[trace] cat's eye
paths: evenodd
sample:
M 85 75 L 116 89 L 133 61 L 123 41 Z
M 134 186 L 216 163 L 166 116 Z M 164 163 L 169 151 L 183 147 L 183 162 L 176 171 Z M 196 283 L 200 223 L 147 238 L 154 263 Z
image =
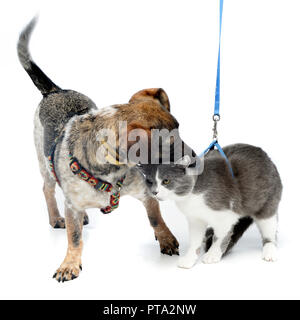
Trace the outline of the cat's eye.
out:
M 169 179 L 165 179 L 161 182 L 165 185 L 167 185 L 171 182 L 170 181 Z

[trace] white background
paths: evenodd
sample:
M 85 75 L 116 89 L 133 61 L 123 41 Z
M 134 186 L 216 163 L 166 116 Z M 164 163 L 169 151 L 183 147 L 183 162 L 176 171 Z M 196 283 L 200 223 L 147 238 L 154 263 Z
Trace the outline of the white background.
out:
M 50 278 L 64 258 L 67 243 L 65 230 L 52 230 L 49 225 L 32 135 L 34 111 L 42 97 L 18 62 L 16 52 L 17 35 L 35 13 L 40 12 L 40 18 L 30 46 L 32 55 L 37 63 L 53 81 L 63 88 L 77 90 L 91 97 L 99 107 L 127 102 L 131 95 L 142 88 L 163 87 L 170 97 L 172 112 L 180 123 L 181 136 L 199 153 L 210 143 L 217 57 L 218 35 L 218 0 L 181 0 L 39 1 L 15 1 L 2 1 L 0 5 L 0 73 L 1 147 L 0 298 L 83 299 L 247 299 L 300 298 L 299 201 L 299 111 L 300 3 L 296 0 L 224 0 L 221 81 L 221 103 L 220 144 L 224 145 L 240 142 L 261 146 L 268 152 L 279 169 L 284 185 L 284 194 L 280 209 L 279 242 L 279 261 L 273 264 L 261 261 L 261 239 L 255 227 L 251 228 L 229 256 L 216 265 L 205 265 L 200 262 L 191 270 L 183 270 L 176 267 L 178 257 L 161 256 L 143 206 L 133 198 L 123 197 L 118 210 L 107 216 L 100 214 L 99 210 L 89 210 L 90 225 L 84 228 L 83 272 L 77 280 L 61 284 Z M 168 225 L 181 243 L 181 253 L 187 248 L 187 226 L 184 218 L 172 203 L 161 203 L 163 215 Z M 59 208 L 63 209 L 63 196 L 58 189 Z

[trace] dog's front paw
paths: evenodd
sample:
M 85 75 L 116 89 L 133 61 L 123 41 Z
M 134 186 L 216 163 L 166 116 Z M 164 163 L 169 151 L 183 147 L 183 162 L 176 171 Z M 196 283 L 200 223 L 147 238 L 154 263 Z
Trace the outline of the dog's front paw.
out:
M 193 267 L 195 264 L 197 260 L 197 256 L 186 255 L 186 256 L 181 257 L 179 258 L 177 266 L 181 268 L 189 269 Z
M 204 254 L 202 258 L 202 262 L 206 264 L 218 263 L 221 259 L 222 258 L 222 254 L 219 252 L 215 250 L 209 250 L 208 252 Z
M 170 231 L 164 231 L 155 234 L 156 240 L 158 240 L 160 245 L 160 249 L 162 254 L 166 254 L 171 256 L 174 254 L 179 255 L 179 244 L 177 240 L 172 234 Z
M 79 276 L 79 274 L 82 269 L 82 265 L 76 262 L 67 262 L 69 263 L 64 262 L 57 270 L 54 274 L 53 277 L 54 278 L 59 282 L 63 282 L 75 279 Z
M 65 228 L 65 218 L 61 217 L 54 217 L 56 218 L 51 219 L 50 224 L 53 228 Z

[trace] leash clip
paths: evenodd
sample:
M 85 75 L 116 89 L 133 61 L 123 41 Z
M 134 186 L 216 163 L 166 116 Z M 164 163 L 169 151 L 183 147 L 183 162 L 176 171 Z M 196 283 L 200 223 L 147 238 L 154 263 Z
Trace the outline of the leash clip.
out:
M 213 129 L 212 128 L 213 132 L 213 140 L 217 140 L 218 139 L 218 135 L 217 126 L 218 121 L 220 121 L 220 115 L 216 114 L 214 114 L 212 118 L 214 122 Z

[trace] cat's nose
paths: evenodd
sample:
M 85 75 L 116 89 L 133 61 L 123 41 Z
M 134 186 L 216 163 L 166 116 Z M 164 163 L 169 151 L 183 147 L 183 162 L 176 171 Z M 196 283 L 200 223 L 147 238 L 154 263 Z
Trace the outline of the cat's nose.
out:
M 152 194 L 156 196 L 158 193 L 157 191 L 152 191 Z

